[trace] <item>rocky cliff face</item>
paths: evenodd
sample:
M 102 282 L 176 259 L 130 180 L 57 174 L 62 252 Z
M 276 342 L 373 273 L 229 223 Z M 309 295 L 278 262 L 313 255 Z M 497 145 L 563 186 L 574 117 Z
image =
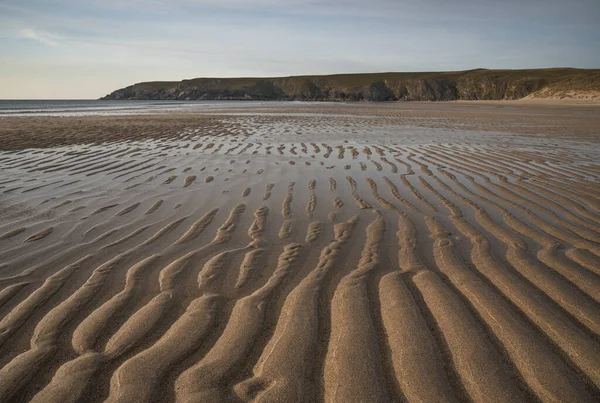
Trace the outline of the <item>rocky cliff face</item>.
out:
M 566 97 L 575 90 L 596 92 L 600 91 L 600 70 L 563 69 L 509 70 L 494 70 L 478 69 L 463 72 L 355 74 L 322 76 L 301 76 L 274 78 L 201 78 L 176 82 L 150 82 L 136 84 L 113 92 L 102 99 L 111 100 L 292 100 L 315 101 L 398 101 L 509 100 L 531 97 L 541 97 L 548 93 L 560 98 L 562 93 Z

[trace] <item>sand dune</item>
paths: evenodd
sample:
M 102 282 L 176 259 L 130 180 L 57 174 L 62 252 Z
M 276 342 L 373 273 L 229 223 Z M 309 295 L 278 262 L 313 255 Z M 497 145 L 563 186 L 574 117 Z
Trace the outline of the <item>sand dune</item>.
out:
M 245 401 L 276 402 L 500 401 L 589 402 L 600 400 L 600 121 L 597 108 L 586 106 L 475 104 L 298 105 L 274 107 L 267 105 L 197 114 L 107 118 L 8 118 L 0 120 L 0 338 L 0 402 L 204 402 Z

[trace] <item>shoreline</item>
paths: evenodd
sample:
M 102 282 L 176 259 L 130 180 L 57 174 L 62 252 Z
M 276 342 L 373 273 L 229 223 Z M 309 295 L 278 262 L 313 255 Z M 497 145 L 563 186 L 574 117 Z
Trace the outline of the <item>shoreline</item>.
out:
M 250 118 L 284 122 L 297 120 L 312 116 L 316 119 L 333 122 L 342 128 L 349 121 L 371 117 L 394 127 L 413 127 L 419 130 L 429 130 L 462 133 L 497 133 L 551 136 L 584 140 L 596 138 L 600 133 L 600 116 L 596 112 L 597 105 L 556 103 L 472 101 L 468 102 L 346 103 L 270 105 L 265 103 L 255 106 L 214 108 L 193 111 L 137 114 L 131 113 L 116 115 L 48 116 L 0 117 L 0 149 L 9 150 L 39 147 L 45 148 L 60 145 L 80 144 L 137 139 L 176 138 L 177 134 L 187 130 L 201 130 L 208 125 L 234 121 L 243 122 Z M 247 127 L 244 132 L 252 133 L 254 129 Z M 587 114 L 585 119 L 580 119 L 581 112 Z

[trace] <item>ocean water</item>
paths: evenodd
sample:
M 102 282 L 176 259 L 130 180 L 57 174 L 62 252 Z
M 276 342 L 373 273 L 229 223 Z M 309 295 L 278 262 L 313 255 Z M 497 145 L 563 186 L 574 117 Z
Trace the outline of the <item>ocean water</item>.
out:
M 116 101 L 96 100 L 0 100 L 0 118 L 8 116 L 82 116 L 105 115 L 121 115 L 167 113 L 178 113 L 193 112 L 197 110 L 232 108 L 242 108 L 250 106 L 264 105 L 290 104 L 289 102 L 275 101 L 149 101 L 127 100 Z

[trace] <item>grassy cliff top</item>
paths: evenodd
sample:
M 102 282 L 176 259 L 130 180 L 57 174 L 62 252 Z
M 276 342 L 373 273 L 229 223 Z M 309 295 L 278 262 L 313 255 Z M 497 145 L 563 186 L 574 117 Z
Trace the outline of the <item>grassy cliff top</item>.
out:
M 559 96 L 566 93 L 600 91 L 600 69 L 549 68 L 545 69 L 502 70 L 477 69 L 462 71 L 436 72 L 395 72 L 269 77 L 211 78 L 198 78 L 175 81 L 142 82 L 116 91 L 108 95 L 105 99 L 140 99 L 156 97 L 167 99 L 174 97 L 183 97 L 189 99 L 196 97 L 232 97 L 253 96 L 274 99 L 330 99 L 333 93 L 355 94 L 354 98 L 362 99 L 377 90 L 380 95 L 382 87 L 391 94 L 387 99 L 426 99 L 437 100 L 462 99 L 512 99 L 528 96 Z

